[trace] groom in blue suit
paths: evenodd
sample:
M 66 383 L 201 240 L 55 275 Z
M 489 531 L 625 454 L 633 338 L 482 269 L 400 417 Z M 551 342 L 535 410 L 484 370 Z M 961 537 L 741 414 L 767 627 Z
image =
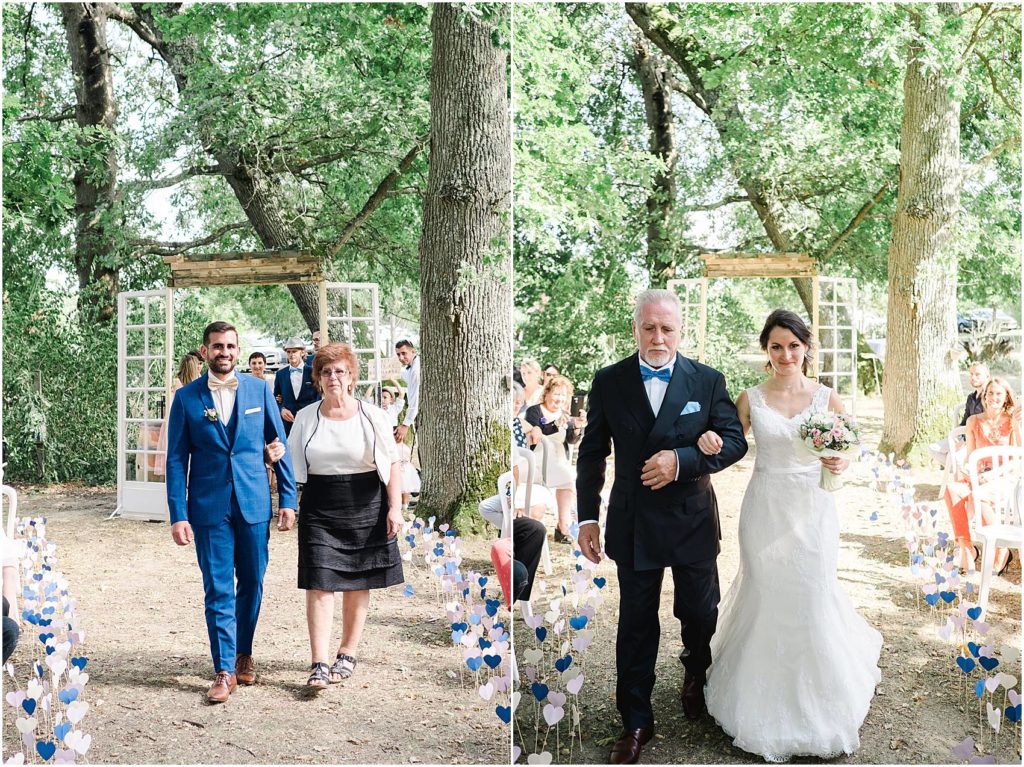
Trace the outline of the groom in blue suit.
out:
M 173 540 L 184 547 L 194 540 L 205 593 L 205 613 L 216 677 L 206 696 L 211 703 L 225 702 L 238 685 L 255 683 L 252 643 L 261 604 L 271 516 L 271 495 L 264 462 L 264 447 L 275 440 L 286 441 L 276 402 L 264 381 L 234 371 L 239 352 L 237 330 L 227 322 L 213 322 L 205 330 L 201 350 L 210 371 L 176 392 L 169 417 L 166 480 Z M 295 520 L 296 492 L 290 459 L 286 453 L 275 465 L 279 494 L 279 531 L 290 530 Z

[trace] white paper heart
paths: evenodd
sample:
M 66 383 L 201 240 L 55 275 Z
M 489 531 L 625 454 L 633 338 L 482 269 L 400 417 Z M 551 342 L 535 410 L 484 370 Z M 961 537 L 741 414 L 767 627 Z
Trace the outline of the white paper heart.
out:
M 539 754 L 530 754 L 527 758 L 527 763 L 533 765 L 547 765 L 551 763 L 552 759 L 552 754 L 546 751 Z
M 22 765 L 25 763 L 25 758 L 24 753 L 20 752 L 11 757 L 6 761 L 4 762 L 4 766 L 9 765 L 13 766 Z
M 46 657 L 46 664 L 55 676 L 59 677 L 67 668 L 67 662 L 64 657 L 60 657 L 56 652 Z
M 584 682 L 584 677 L 582 673 L 573 678 L 566 683 L 566 688 L 568 692 L 574 695 L 577 695 L 582 687 Z
M 529 648 L 523 654 L 523 660 L 525 663 L 533 665 L 539 663 L 543 657 L 543 651 L 538 648 Z
M 543 717 L 549 726 L 553 726 L 559 722 L 564 716 L 564 708 L 555 706 L 549 703 L 543 707 Z
M 999 685 L 999 681 L 998 677 L 991 677 L 985 679 L 984 684 L 985 689 L 991 693 L 998 689 Z
M 9 692 L 5 697 L 5 699 L 9 705 L 16 708 L 20 707 L 22 702 L 27 698 L 23 690 Z
M 76 700 L 68 706 L 66 711 L 68 719 L 72 724 L 77 724 L 87 713 L 89 709 L 89 705 L 88 702 Z
M 998 683 L 1006 689 L 1009 690 L 1015 686 L 1017 682 L 1017 678 L 1009 674 L 1001 672 L 996 677 Z
M 76 752 L 81 755 L 85 754 L 91 744 L 92 739 L 91 734 L 85 734 L 76 730 L 70 733 L 65 739 L 65 743 Z
M 990 702 L 986 702 L 988 723 L 993 730 L 997 733 L 1000 731 L 1002 716 L 1002 710 L 999 708 L 993 708 Z
M 24 735 L 33 732 L 37 725 L 37 721 L 35 717 L 18 717 L 15 724 L 18 731 Z
M 28 684 L 26 688 L 26 693 L 27 697 L 38 700 L 43 693 L 43 689 L 40 683 L 37 679 L 32 679 Z
M 548 698 L 549 702 L 556 707 L 563 707 L 566 701 L 566 695 L 563 693 L 555 691 L 549 691 Z
M 489 682 L 486 684 L 482 685 L 478 688 L 478 692 L 481 698 L 486 701 L 489 701 L 495 692 L 495 686 Z
M 511 700 L 511 707 L 514 712 L 517 708 L 521 699 L 521 692 L 517 691 L 512 693 Z

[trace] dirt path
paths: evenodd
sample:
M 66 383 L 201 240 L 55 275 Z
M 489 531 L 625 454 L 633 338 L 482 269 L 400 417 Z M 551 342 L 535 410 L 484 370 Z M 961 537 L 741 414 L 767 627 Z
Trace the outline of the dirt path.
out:
M 462 657 L 451 644 L 449 623 L 435 598 L 434 576 L 422 568 L 406 568 L 406 578 L 417 594 L 406 598 L 401 587 L 374 594 L 354 678 L 311 697 L 304 687 L 309 664 L 303 593 L 295 585 L 297 552 L 295 534 L 272 531 L 264 600 L 254 648 L 261 679 L 255 687 L 239 689 L 224 706 L 207 706 L 204 695 L 213 675 L 203 614 L 202 585 L 193 549 L 173 546 L 167 524 L 105 519 L 116 503 L 112 491 L 46 489 L 22 494 L 19 515 L 48 517 L 47 539 L 57 543 L 60 567 L 69 579 L 86 639 L 90 681 L 84 692 L 91 709 L 81 727 L 94 738 L 85 760 L 92 763 L 262 764 L 285 763 L 508 763 L 508 730 L 479 696 L 467 673 L 461 681 Z M 491 572 L 488 542 L 468 540 L 462 544 L 468 566 Z M 9 707 L 4 703 L 3 751 L 20 748 Z M 23 644 L 12 659 L 18 663 Z M 335 640 L 341 620 L 336 616 Z
M 969 736 L 980 739 L 977 703 L 965 710 L 962 682 L 959 689 L 948 670 L 953 664 L 952 649 L 936 635 L 937 625 L 927 612 L 916 610 L 915 586 L 908 571 L 902 520 L 888 511 L 882 495 L 868 486 L 869 473 L 864 466 L 856 466 L 836 499 L 842 532 L 839 556 L 840 580 L 861 615 L 884 635 L 884 644 L 880 661 L 882 680 L 861 733 L 861 747 L 853 756 L 836 759 L 835 763 L 955 763 L 951 748 Z M 653 764 L 763 763 L 761 759 L 739 750 L 708 716 L 693 724 L 683 717 L 678 699 L 684 673 L 677 657 L 681 645 L 677 622 L 671 614 L 671 578 L 666 578 L 660 615 L 662 634 L 653 704 L 658 735 L 644 751 L 641 762 Z M 565 742 L 553 761 L 606 764 L 608 749 L 621 730 L 614 699 L 614 647 L 618 594 L 613 563 L 603 562 L 594 574 L 606 577 L 605 602 L 591 627 L 596 637 L 586 652 L 578 654 L 586 681 L 579 695 L 582 745 L 577 741 L 570 751 Z M 714 479 L 722 517 L 723 537 L 719 568 L 723 596 L 738 569 L 737 512 L 752 469 L 752 455 Z M 1020 646 L 1021 618 L 1020 566 L 1015 561 L 1005 577 L 995 579 L 990 604 L 990 643 Z M 514 741 L 526 754 L 555 750 L 553 735 L 546 745 L 535 738 L 537 730 L 531 692 L 524 685 L 516 719 Z M 547 600 L 562 593 L 557 586 L 575 566 L 567 546 L 551 545 L 555 573 L 546 579 L 546 596 L 534 601 L 534 613 L 542 613 Z M 985 733 L 986 753 L 996 753 L 997 762 L 1021 764 L 1020 729 L 1003 731 L 993 752 L 991 730 Z M 868 446 L 876 444 L 881 427 L 880 401 L 865 402 L 860 420 Z M 919 482 L 918 501 L 937 498 L 940 472 L 915 470 Z M 517 657 L 536 643 L 520 619 L 516 621 Z M 1003 669 L 1020 679 L 1020 661 L 1014 669 Z M 872 511 L 879 511 L 877 522 L 869 520 Z M 541 740 L 548 728 L 541 722 Z

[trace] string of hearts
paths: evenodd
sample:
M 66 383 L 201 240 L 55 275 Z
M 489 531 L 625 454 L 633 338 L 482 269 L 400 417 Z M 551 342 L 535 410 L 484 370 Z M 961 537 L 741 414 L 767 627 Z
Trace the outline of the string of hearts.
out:
M 552 760 L 551 741 L 555 753 L 567 754 L 565 761 L 571 762 L 577 745 L 582 748 L 581 718 L 578 697 L 585 683 L 587 648 L 593 643 L 596 614 L 604 599 L 602 592 L 607 579 L 595 575 L 596 565 L 583 557 L 576 540 L 579 528 L 574 523 L 569 531 L 575 563 L 573 574 L 560 580 L 550 595 L 547 582 L 539 578 L 535 585 L 538 592 L 547 597 L 545 607 L 534 613 L 532 604 L 524 613 L 525 637 L 517 643 L 522 661 L 520 688 L 513 693 L 512 706 L 515 711 L 521 705 L 531 705 L 534 721 L 532 751 L 527 757 L 528 764 L 549 764 Z M 522 717 L 516 717 L 516 737 L 519 742 L 513 746 L 513 762 L 518 762 L 529 737 L 520 724 Z
M 81 722 L 90 710 L 83 693 L 90 676 L 85 670 L 88 660 L 83 647 L 86 632 L 80 628 L 76 613 L 76 600 L 70 597 L 68 580 L 59 569 L 55 543 L 46 539 L 46 517 L 19 521 L 16 539 L 24 546 L 19 566 L 23 588 L 21 593 L 22 645 L 16 654 L 17 660 L 27 657 L 28 661 L 19 668 L 10 660 L 4 668 L 16 688 L 6 694 L 5 701 L 15 712 L 15 726 L 21 736 L 23 749 L 4 761 L 8 765 L 39 763 L 73 764 L 89 750 L 93 737 L 82 730 Z
M 495 715 L 507 726 L 511 720 L 512 710 L 510 703 L 511 671 L 511 646 L 510 617 L 500 598 L 489 598 L 487 586 L 492 576 L 470 569 L 464 571 L 461 540 L 447 523 L 434 528 L 435 516 L 425 521 L 417 517 L 403 528 L 403 559 L 415 567 L 426 569 L 433 577 L 435 599 L 450 625 L 450 638 L 454 646 L 460 649 L 462 659 L 458 675 L 464 687 L 467 675 L 471 673 L 475 695 L 486 703 L 495 704 Z M 408 597 L 415 596 L 415 589 L 411 584 L 406 586 L 404 593 Z
M 994 756 L 974 753 L 975 749 L 984 751 L 986 734 L 989 728 L 995 733 L 995 749 L 1005 719 L 1013 724 L 1016 740 L 1020 739 L 1021 697 L 1017 678 L 1006 671 L 1020 660 L 1020 650 L 1010 645 L 983 644 L 991 628 L 981 607 L 971 600 L 979 592 L 974 583 L 961 576 L 956 565 L 956 544 L 947 531 L 938 528 L 945 519 L 944 509 L 933 502 L 914 502 L 915 485 L 909 465 L 893 456 L 862 450 L 861 460 L 867 462 L 873 476 L 872 487 L 891 501 L 890 506 L 903 524 L 911 580 L 916 584 L 915 597 L 918 610 L 927 609 L 935 622 L 937 635 L 951 649 L 951 659 L 945 669 L 962 697 L 967 711 L 971 690 L 978 702 L 980 743 L 969 737 L 951 751 L 959 760 L 982 764 L 994 762 Z M 877 510 L 869 518 L 877 521 Z

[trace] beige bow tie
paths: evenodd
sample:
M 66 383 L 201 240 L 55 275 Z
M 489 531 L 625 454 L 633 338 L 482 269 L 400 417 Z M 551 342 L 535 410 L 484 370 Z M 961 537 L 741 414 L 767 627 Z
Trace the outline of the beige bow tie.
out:
M 222 381 L 212 376 L 208 378 L 210 391 L 214 392 L 225 389 L 237 389 L 238 385 L 238 381 L 237 377 L 233 377 L 225 381 Z

